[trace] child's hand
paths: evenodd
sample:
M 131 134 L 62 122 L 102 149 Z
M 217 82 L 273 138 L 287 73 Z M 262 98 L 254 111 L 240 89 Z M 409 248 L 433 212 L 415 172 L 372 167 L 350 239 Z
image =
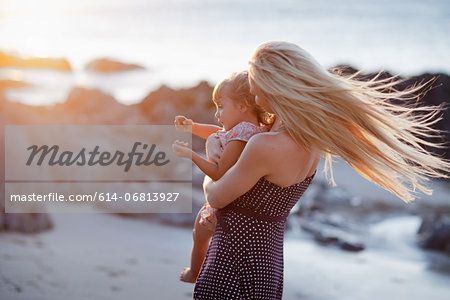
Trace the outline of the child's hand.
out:
M 176 116 L 174 122 L 175 127 L 177 131 L 184 132 L 190 132 L 192 129 L 193 122 L 192 120 L 187 118 L 184 116 Z
M 192 150 L 188 147 L 188 143 L 177 140 L 172 144 L 172 146 L 173 152 L 179 157 L 191 159 L 192 157 Z
M 206 224 L 204 225 L 209 231 L 214 232 L 215 232 L 216 227 L 217 223 L 217 218 L 214 213 L 213 215 L 210 216 L 206 218 Z

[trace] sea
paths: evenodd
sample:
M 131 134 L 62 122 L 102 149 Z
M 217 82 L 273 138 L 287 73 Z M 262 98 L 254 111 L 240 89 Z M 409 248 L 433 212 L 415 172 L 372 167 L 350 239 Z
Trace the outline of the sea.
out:
M 327 69 L 345 63 L 367 72 L 384 70 L 404 76 L 418 75 L 427 72 L 450 74 L 450 0 L 313 0 L 137 0 L 0 0 L 0 51 L 23 56 L 63 57 L 69 59 L 73 72 L 8 68 L 0 69 L 0 79 L 24 80 L 32 85 L 27 88 L 6 91 L 8 99 L 33 105 L 49 105 L 63 101 L 74 86 L 100 89 L 111 94 L 120 102 L 126 104 L 138 103 L 151 91 L 164 84 L 174 88 L 188 88 L 205 79 L 212 85 L 234 72 L 247 69 L 249 60 L 254 50 L 260 43 L 271 40 L 285 40 L 298 44 L 309 52 Z M 144 66 L 145 70 L 100 74 L 85 70 L 85 65 L 97 58 L 108 58 Z

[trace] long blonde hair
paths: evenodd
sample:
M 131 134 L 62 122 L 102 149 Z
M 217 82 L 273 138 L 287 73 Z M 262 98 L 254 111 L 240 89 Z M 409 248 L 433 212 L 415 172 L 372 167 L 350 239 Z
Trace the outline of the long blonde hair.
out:
M 329 72 L 304 50 L 295 44 L 284 42 L 267 42 L 258 46 L 250 62 L 250 79 L 267 102 L 283 122 L 284 126 L 295 142 L 309 151 L 316 149 L 326 153 L 325 171 L 329 170 L 334 184 L 332 169 L 332 156 L 340 156 L 364 177 L 392 192 L 406 202 L 414 200 L 414 193 L 417 189 L 429 195 L 433 192 L 423 184 L 430 177 L 449 177 L 444 173 L 450 171 L 450 163 L 426 150 L 423 146 L 442 147 L 445 145 L 426 142 L 426 138 L 439 136 L 440 132 L 430 126 L 440 120 L 441 107 L 420 107 L 394 105 L 391 100 L 398 99 L 408 100 L 415 98 L 413 94 L 421 89 L 423 84 L 403 91 L 397 91 L 393 87 L 400 82 L 392 78 L 380 79 L 376 77 L 368 81 L 357 80 L 355 75 L 345 77 Z

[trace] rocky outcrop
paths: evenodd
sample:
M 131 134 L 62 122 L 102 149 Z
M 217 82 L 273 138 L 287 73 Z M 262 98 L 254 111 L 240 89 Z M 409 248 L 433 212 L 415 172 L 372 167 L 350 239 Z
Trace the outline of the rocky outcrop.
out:
M 65 102 L 53 106 L 54 114 L 64 115 L 66 120 L 70 120 L 71 124 L 87 124 L 110 125 L 124 125 L 147 124 L 153 123 L 146 116 L 142 115 L 137 107 L 122 104 L 116 101 L 115 97 L 96 89 L 90 89 L 79 87 L 75 87 L 69 93 Z M 63 122 L 66 124 L 69 122 Z
M 180 114 L 192 119 L 196 122 L 216 124 L 217 121 L 214 116 L 215 107 L 212 101 L 212 95 L 213 87 L 206 82 L 200 82 L 197 86 L 187 89 L 174 90 L 166 86 L 162 86 L 157 90 L 152 92 L 147 96 L 137 105 L 142 115 L 146 116 L 153 124 L 172 125 L 175 116 Z M 193 149 L 197 151 L 204 151 L 204 142 L 196 136 L 193 136 L 192 143 Z
M 331 216 L 317 213 L 301 219 L 301 227 L 303 230 L 312 234 L 315 241 L 322 245 L 331 246 L 337 246 L 343 250 L 355 252 L 364 250 L 366 246 L 363 239 L 363 231 L 358 224 L 354 225 L 335 214 Z M 332 220 L 334 215 L 334 219 L 338 218 L 338 220 Z
M 26 86 L 30 85 L 25 82 L 18 80 L 12 80 L 7 79 L 3 80 L 0 80 L 0 91 L 1 91 L 6 89 L 28 87 Z
M 433 214 L 423 217 L 421 225 L 418 231 L 418 242 L 420 246 L 426 249 L 434 250 L 444 252 L 450 255 L 450 215 Z
M 90 62 L 86 65 L 85 69 L 92 71 L 99 72 L 114 72 L 131 70 L 140 69 L 144 69 L 144 67 L 136 64 L 130 64 L 121 62 L 106 58 L 100 58 L 102 59 L 97 59 Z
M 0 212 L 0 231 L 4 230 L 11 231 L 16 231 L 26 233 L 35 233 L 51 229 L 53 228 L 53 224 L 49 215 L 44 213 L 13 213 L 5 214 L 2 209 Z
M 154 122 L 158 124 L 173 124 L 174 116 L 181 114 L 193 119 L 197 122 L 212 123 L 216 122 L 214 115 L 214 105 L 212 101 L 212 95 L 213 87 L 206 82 L 202 81 L 197 86 L 187 89 L 174 90 L 166 86 L 162 86 L 157 90 L 152 92 L 141 101 L 138 105 L 142 113 L 150 118 Z
M 18 125 L 25 125 L 30 124 L 41 125 L 64 124 L 93 124 L 100 125 L 151 124 L 152 122 L 145 116 L 143 116 L 137 106 L 131 106 L 122 104 L 118 102 L 110 95 L 96 89 L 90 89 L 79 87 L 75 87 L 69 93 L 65 102 L 56 104 L 52 106 L 34 106 L 26 105 L 21 103 L 8 101 L 4 96 L 0 96 L 0 125 L 4 126 L 5 124 Z
M 22 57 L 14 55 L 3 53 L 5 52 L 0 52 L 0 67 L 10 67 L 33 68 L 44 68 L 57 70 L 64 71 L 71 71 L 71 66 L 67 59 L 63 58 L 38 57 Z
M 333 187 L 325 181 L 315 179 L 311 184 L 293 210 L 289 219 L 289 226 L 299 226 L 304 231 L 312 235 L 313 239 L 321 245 L 337 247 L 346 251 L 356 252 L 364 250 L 366 247 L 368 232 L 368 224 L 380 221 L 389 216 L 406 213 L 405 204 L 400 201 L 396 202 L 381 199 L 368 201 L 356 197 L 344 188 L 339 186 Z

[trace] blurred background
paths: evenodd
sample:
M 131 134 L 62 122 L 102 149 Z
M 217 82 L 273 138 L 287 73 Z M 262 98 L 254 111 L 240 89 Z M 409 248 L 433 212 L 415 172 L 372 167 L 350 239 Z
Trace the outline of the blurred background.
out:
M 382 1 L 356 0 L 334 1 L 330 0 L 310 1 L 285 0 L 281 1 L 258 0 L 240 1 L 205 0 L 130 0 L 125 2 L 120 0 L 40 0 L 2 0 L 0 10 L 0 33 L 2 50 L 26 56 L 32 55 L 68 58 L 72 72 L 67 76 L 61 76 L 57 89 L 51 74 L 32 74 L 16 72 L 8 75 L 1 73 L 3 77 L 22 78 L 45 85 L 48 93 L 41 96 L 30 95 L 12 98 L 19 101 L 37 104 L 61 102 L 65 91 L 60 89 L 73 85 L 98 86 L 109 91 L 122 103 L 137 103 L 151 90 L 164 83 L 176 88 L 191 86 L 205 79 L 213 84 L 231 72 L 247 69 L 249 57 L 258 44 L 268 40 L 288 40 L 304 47 L 324 66 L 329 68 L 339 64 L 348 64 L 369 72 L 388 70 L 396 74 L 415 75 L 425 72 L 450 72 L 450 62 L 448 58 L 450 21 L 448 1 L 437 0 L 423 1 Z M 147 71 L 136 74 L 109 76 L 108 80 L 85 71 L 86 64 L 103 56 L 145 66 Z
M 232 1 L 216 0 L 39 0 L 0 0 L 0 167 L 4 170 L 4 125 L 66 124 L 125 125 L 172 124 L 175 115 L 183 114 L 199 122 L 215 123 L 211 94 L 214 84 L 232 72 L 248 69 L 248 61 L 257 45 L 268 40 L 287 40 L 306 48 L 326 69 L 346 65 L 348 73 L 360 70 L 369 78 L 380 71 L 408 79 L 404 86 L 435 78 L 432 88 L 421 102 L 434 105 L 450 102 L 450 2 L 443 0 L 418 1 L 320 0 L 315 1 L 265 0 Z M 329 184 L 321 165 L 314 181 L 290 216 L 285 241 L 285 299 L 446 299 L 450 293 L 450 188 L 448 180 L 430 181 L 434 196 L 418 195 L 418 201 L 407 204 L 362 178 L 343 162 L 336 160 L 334 172 L 337 188 Z M 193 285 L 178 282 L 178 274 L 189 262 L 192 223 L 196 212 L 204 202 L 201 189 L 202 173 L 194 168 L 193 179 L 193 214 L 187 214 L 78 214 L 6 214 L 0 210 L 0 299 L 114 299 L 190 299 Z M 444 141 L 449 141 L 450 121 L 447 108 L 436 128 L 447 131 Z M 204 153 L 203 140 L 193 139 L 193 149 Z M 449 158 L 450 152 L 445 147 L 436 153 Z M 1 172 L 1 200 L 4 196 L 4 172 Z

